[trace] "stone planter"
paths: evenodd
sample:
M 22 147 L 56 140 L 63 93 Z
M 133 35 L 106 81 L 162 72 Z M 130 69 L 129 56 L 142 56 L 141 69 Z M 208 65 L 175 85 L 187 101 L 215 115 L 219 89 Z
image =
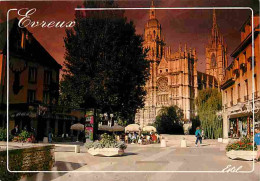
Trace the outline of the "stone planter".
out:
M 252 152 L 254 151 L 235 150 L 231 150 L 231 151 L 226 152 L 226 156 L 233 160 L 235 159 L 248 160 L 248 161 L 252 160 L 256 157 L 257 151 Z
M 114 156 L 120 156 L 124 154 L 124 150 L 117 148 L 99 148 L 93 149 L 95 148 L 90 148 L 89 150 L 88 148 L 88 153 L 89 153 L 94 156 L 105 156 L 109 157 Z

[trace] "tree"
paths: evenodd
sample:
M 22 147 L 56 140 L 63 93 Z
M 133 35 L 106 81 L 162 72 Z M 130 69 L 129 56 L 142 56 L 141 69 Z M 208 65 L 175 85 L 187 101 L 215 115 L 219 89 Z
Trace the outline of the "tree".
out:
M 183 112 L 181 109 L 176 106 L 172 106 L 168 107 L 165 107 L 161 109 L 159 114 L 156 118 L 154 125 L 159 133 L 174 134 L 184 134 L 183 130 L 183 126 L 181 122 L 183 118 Z
M 204 131 L 205 136 L 212 139 L 222 137 L 222 118 L 216 114 L 221 110 L 222 106 L 222 100 L 221 93 L 216 89 L 209 88 L 211 89 L 200 90 L 196 99 L 196 104 L 198 108 L 198 115 L 201 122 L 201 126 Z
M 144 107 L 144 97 L 146 94 L 144 87 L 149 75 L 149 62 L 146 58 L 147 51 L 142 48 L 143 39 L 140 35 L 136 35 L 135 28 L 133 22 L 127 22 L 123 11 L 77 11 L 75 20 L 76 24 L 73 29 L 67 29 L 64 40 L 66 49 L 64 66 L 65 66 L 63 78 L 61 82 L 61 99 L 63 104 L 76 107 L 98 109 L 103 113 L 112 113 L 124 120 L 133 120 L 137 109 Z M 83 3 L 85 7 L 116 7 L 115 2 L 88 2 Z

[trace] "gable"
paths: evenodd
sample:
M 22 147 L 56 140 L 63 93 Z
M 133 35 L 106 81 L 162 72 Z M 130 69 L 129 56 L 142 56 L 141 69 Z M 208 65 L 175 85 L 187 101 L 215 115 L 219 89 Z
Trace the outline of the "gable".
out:
M 169 68 L 168 67 L 168 61 L 163 57 L 159 64 L 158 68 L 161 69 Z

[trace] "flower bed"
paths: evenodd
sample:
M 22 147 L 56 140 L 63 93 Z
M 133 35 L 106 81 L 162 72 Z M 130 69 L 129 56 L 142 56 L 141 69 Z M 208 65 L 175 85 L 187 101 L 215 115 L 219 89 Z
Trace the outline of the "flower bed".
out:
M 85 146 L 90 154 L 96 156 L 113 156 L 122 155 L 127 147 L 123 142 L 116 142 L 113 136 L 111 136 L 105 133 L 106 134 L 101 135 L 101 139 L 100 141 L 90 142 L 85 144 Z
M 253 145 L 253 142 L 251 138 L 242 138 L 242 139 L 233 143 L 228 144 L 226 148 L 226 151 L 237 150 L 253 151 L 253 146 L 255 146 L 254 150 L 258 150 L 257 149 L 256 145 Z
M 233 143 L 228 144 L 226 148 L 226 155 L 231 159 L 237 159 L 248 160 L 252 160 L 254 159 L 256 155 L 256 151 L 254 152 L 253 153 L 253 149 L 256 150 L 258 150 L 257 149 L 256 145 L 253 145 L 252 140 L 251 138 L 242 138 L 242 139 Z

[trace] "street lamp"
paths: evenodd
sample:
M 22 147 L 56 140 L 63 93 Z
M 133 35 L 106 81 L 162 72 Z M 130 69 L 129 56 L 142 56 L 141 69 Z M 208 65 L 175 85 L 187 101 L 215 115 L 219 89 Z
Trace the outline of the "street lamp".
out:
M 110 119 L 108 123 L 111 128 L 112 125 L 112 120 L 114 115 L 112 114 L 110 114 Z

